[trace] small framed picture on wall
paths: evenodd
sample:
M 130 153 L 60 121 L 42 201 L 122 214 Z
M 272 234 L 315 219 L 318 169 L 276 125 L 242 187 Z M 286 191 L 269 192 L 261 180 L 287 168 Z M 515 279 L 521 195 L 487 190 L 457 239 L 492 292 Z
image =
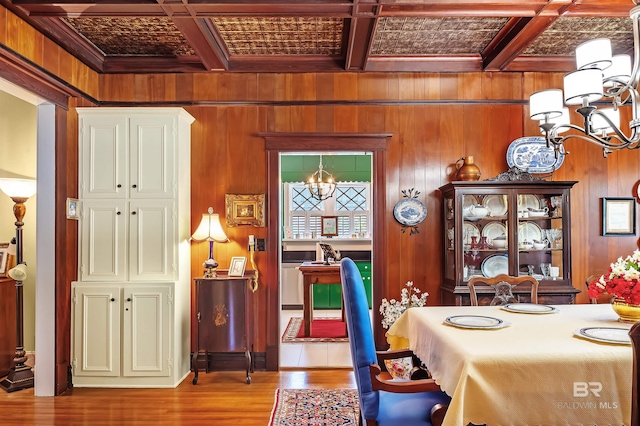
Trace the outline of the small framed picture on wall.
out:
M 602 200 L 602 236 L 613 236 L 636 235 L 636 200 L 633 198 L 616 198 L 604 197 Z

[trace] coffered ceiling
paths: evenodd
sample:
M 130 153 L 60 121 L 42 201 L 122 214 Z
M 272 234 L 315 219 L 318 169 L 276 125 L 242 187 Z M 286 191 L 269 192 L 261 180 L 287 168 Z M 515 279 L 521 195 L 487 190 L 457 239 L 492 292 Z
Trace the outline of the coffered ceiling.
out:
M 510 71 L 568 71 L 574 69 L 573 49 L 580 43 L 593 38 L 606 37 L 612 40 L 614 53 L 633 53 L 633 31 L 629 13 L 634 5 L 631 0 L 478 0 L 472 1 L 452 0 L 166 0 L 0 0 L 3 4 L 95 70 L 102 73 L 223 72 L 338 72 L 342 71 L 427 72 Z

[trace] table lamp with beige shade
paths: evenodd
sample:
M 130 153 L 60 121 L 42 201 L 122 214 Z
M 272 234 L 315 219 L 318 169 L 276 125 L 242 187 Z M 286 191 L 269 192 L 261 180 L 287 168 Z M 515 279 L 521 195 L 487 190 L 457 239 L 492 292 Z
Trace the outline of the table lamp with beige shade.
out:
M 214 278 L 217 276 L 216 271 L 218 264 L 213 255 L 213 246 L 214 242 L 228 242 L 229 240 L 224 231 L 220 223 L 219 214 L 213 213 L 213 208 L 209 206 L 207 214 L 203 214 L 201 221 L 198 227 L 191 237 L 192 241 L 209 241 L 209 258 L 203 262 L 203 267 L 205 268 L 203 278 Z

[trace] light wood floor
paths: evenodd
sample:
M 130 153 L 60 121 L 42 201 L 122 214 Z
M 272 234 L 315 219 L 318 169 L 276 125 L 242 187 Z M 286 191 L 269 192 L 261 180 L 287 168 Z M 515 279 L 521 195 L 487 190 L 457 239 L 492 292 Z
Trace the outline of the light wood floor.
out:
M 318 369 L 316 370 L 267 372 L 256 372 L 252 374 L 252 384 L 246 385 L 244 372 L 200 372 L 198 385 L 191 384 L 192 374 L 175 389 L 107 389 L 75 388 L 60 396 L 54 397 L 34 397 L 33 388 L 10 393 L 0 391 L 0 424 L 9 426 L 20 425 L 93 425 L 152 425 L 156 426 L 181 425 L 267 426 L 274 401 L 274 393 L 277 388 L 356 388 L 352 369 Z

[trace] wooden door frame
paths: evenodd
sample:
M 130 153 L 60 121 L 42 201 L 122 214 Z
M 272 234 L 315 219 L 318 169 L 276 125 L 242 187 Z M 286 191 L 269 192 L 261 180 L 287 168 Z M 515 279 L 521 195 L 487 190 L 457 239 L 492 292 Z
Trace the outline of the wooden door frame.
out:
M 279 371 L 279 354 L 280 330 L 279 323 L 280 303 L 279 294 L 280 272 L 279 268 L 280 234 L 279 218 L 280 212 L 280 152 L 312 152 L 325 151 L 348 152 L 373 152 L 372 183 L 373 204 L 372 202 L 373 222 L 372 242 L 373 246 L 372 259 L 386 259 L 386 246 L 375 242 L 386 240 L 386 223 L 385 219 L 386 203 L 386 150 L 388 139 L 392 137 L 393 133 L 260 133 L 259 136 L 265 137 L 265 148 L 267 156 L 267 182 L 266 207 L 268 218 L 266 253 L 267 261 L 267 270 L 265 276 L 266 308 L 257 307 L 260 317 L 266 317 L 266 370 L 271 371 Z M 386 274 L 386 264 L 382 261 L 372 261 L 373 295 L 381 294 L 383 278 Z M 381 329 L 373 327 L 378 330 L 376 337 L 377 343 L 385 339 Z M 379 312 L 374 308 L 373 313 L 374 323 L 380 323 Z

